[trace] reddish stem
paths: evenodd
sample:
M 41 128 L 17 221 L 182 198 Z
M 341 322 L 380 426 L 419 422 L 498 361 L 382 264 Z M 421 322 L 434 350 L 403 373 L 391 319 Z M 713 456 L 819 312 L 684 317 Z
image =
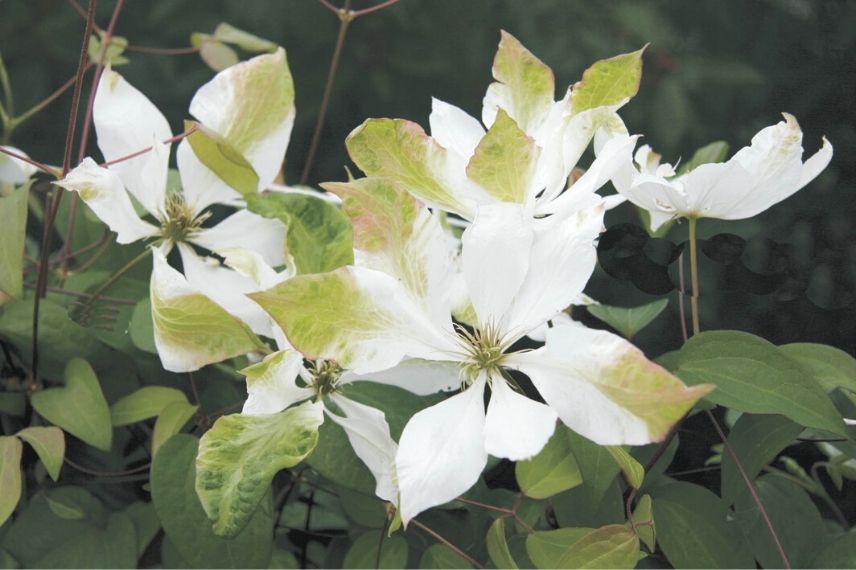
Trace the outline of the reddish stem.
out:
M 149 152 L 155 147 L 150 146 L 132 153 L 101 164 L 101 166 L 105 168 L 140 156 Z M 191 128 L 184 132 L 164 140 L 161 144 L 170 144 L 180 140 L 192 134 L 198 129 L 198 125 L 194 124 Z
M 0 153 L 2 153 L 27 163 L 52 176 L 56 177 L 60 174 L 56 170 L 49 166 L 31 159 L 15 152 L 3 147 L 0 147 Z
M 168 56 L 179 55 L 191 55 L 199 52 L 201 48 L 194 47 L 172 48 L 165 48 L 142 46 L 136 46 L 128 45 L 125 49 L 125 51 L 157 55 L 164 55 Z

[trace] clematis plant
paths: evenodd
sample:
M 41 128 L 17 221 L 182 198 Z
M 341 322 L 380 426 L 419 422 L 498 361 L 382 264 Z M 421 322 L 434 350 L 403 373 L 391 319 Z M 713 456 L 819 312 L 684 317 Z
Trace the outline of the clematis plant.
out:
M 178 246 L 189 285 L 178 280 L 156 256 L 152 278 L 152 307 L 156 346 L 166 368 L 175 371 L 194 370 L 205 364 L 243 353 L 223 350 L 224 344 L 196 342 L 199 331 L 184 330 L 183 334 L 193 333 L 190 339 L 181 340 L 165 328 L 185 310 L 190 311 L 189 299 L 202 292 L 215 303 L 202 302 L 220 320 L 227 320 L 229 310 L 257 333 L 273 336 L 270 320 L 243 295 L 256 287 L 245 275 L 198 256 L 192 246 L 197 246 L 224 256 L 242 251 L 247 255 L 257 254 L 269 266 L 279 266 L 286 262 L 284 246 L 286 229 L 282 223 L 241 208 L 213 226 L 205 227 L 212 204 L 242 205 L 242 195 L 262 190 L 275 179 L 284 157 L 294 119 L 294 89 L 284 50 L 258 56 L 222 71 L 197 91 L 190 104 L 190 113 L 200 121 L 179 145 L 176 154 L 181 189 L 170 188 L 168 166 L 172 133 L 166 119 L 146 97 L 110 68 L 102 75 L 92 111 L 99 146 L 107 162 L 103 167 L 88 157 L 57 184 L 76 192 L 95 214 L 117 234 L 117 242 L 123 244 L 153 238 L 163 254 Z M 137 215 L 132 197 L 140 204 L 153 223 Z M 212 172 L 210 164 L 220 165 Z
M 292 344 L 307 357 L 334 361 L 358 374 L 423 393 L 441 390 L 461 390 L 455 395 L 412 416 L 401 436 L 395 458 L 400 514 L 404 523 L 424 510 L 455 498 L 476 483 L 489 454 L 518 461 L 538 454 L 553 432 L 557 418 L 579 433 L 602 445 L 643 444 L 662 439 L 670 428 L 710 387 L 688 387 L 620 337 L 567 322 L 548 330 L 546 344 L 537 350 L 515 350 L 515 343 L 569 304 L 582 290 L 595 265 L 594 240 L 602 225 L 603 206 L 598 216 L 576 215 L 533 219 L 522 204 L 504 203 L 481 206 L 463 235 L 462 263 L 466 289 L 476 316 L 472 330 L 452 323 L 449 284 L 454 275 L 438 217 L 393 181 L 372 177 L 325 186 L 343 198 L 343 207 L 353 221 L 356 265 L 321 274 L 296 276 L 264 292 L 250 294 L 282 327 Z M 526 374 L 546 404 L 524 394 L 513 370 Z M 485 413 L 484 398 L 487 387 L 492 395 Z
M 617 190 L 630 201 L 650 213 L 652 231 L 675 218 L 739 220 L 755 216 L 802 189 L 824 170 L 832 158 L 833 147 L 824 136 L 820 150 L 803 163 L 802 132 L 796 118 L 785 112 L 784 120 L 761 130 L 752 139 L 750 146 L 744 147 L 726 162 L 703 164 L 677 176 L 671 164 L 660 164 L 659 157 L 645 145 L 635 153 L 635 164 L 629 161 L 614 172 L 613 181 Z
M 348 136 L 346 143 L 351 158 L 367 175 L 394 180 L 432 207 L 472 220 L 480 206 L 508 202 L 522 204 L 528 216 L 538 216 L 602 204 L 605 200 L 594 193 L 607 182 L 617 168 L 630 159 L 636 138 L 621 133 L 606 138 L 590 168 L 566 190 L 570 175 L 594 136 L 605 126 L 622 123 L 615 112 L 637 93 L 641 76 L 643 49 L 597 62 L 584 72 L 581 81 L 568 88 L 562 100 L 554 101 L 555 81 L 552 70 L 507 32 L 502 32 L 492 71 L 496 81 L 487 88 L 481 115 L 482 123 L 458 107 L 433 98 L 430 119 L 431 137 L 418 124 L 400 119 L 368 119 Z M 606 200 L 607 207 L 624 201 L 620 195 Z

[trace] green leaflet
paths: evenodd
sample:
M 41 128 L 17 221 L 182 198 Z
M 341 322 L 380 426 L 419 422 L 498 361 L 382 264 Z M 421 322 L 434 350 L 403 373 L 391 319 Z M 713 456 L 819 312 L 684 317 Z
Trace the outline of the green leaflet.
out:
M 617 307 L 599 304 L 593 304 L 586 307 L 589 313 L 608 324 L 628 339 L 632 338 L 661 314 L 668 304 L 668 299 L 661 299 L 654 302 L 636 307 Z
M 571 93 L 572 109 L 574 114 L 605 106 L 621 106 L 638 92 L 642 71 L 642 55 L 645 50 L 644 46 L 641 50 L 594 62 L 583 74 L 581 81 L 574 85 Z
M 728 438 L 730 445 L 750 480 L 754 479 L 770 461 L 774 459 L 783 449 L 794 442 L 796 437 L 804 430 L 801 426 L 780 415 L 765 415 L 743 414 L 730 431 Z M 745 484 L 730 453 L 723 452 L 721 472 L 721 495 L 726 504 L 733 504 L 740 497 L 748 493 Z
M 186 399 L 174 401 L 168 404 L 160 411 L 154 427 L 152 438 L 152 456 L 156 455 L 163 444 L 182 429 L 187 422 L 194 416 L 200 406 L 190 404 Z
M 51 478 L 56 482 L 59 476 L 65 454 L 65 438 L 62 430 L 57 427 L 28 427 L 18 432 L 16 436 L 27 442 L 35 451 Z
M 818 554 L 814 560 L 808 566 L 814 568 L 851 568 L 856 567 L 856 531 L 852 530 L 840 535 L 826 545 Z
M 23 446 L 20 440 L 12 436 L 0 436 L 0 487 L 3 491 L 0 495 L 0 525 L 3 525 L 15 509 L 19 501 L 22 489 L 22 481 L 20 464 Z
M 0 220 L 4 221 L 0 227 L 0 305 L 4 304 L 10 297 L 19 298 L 23 291 L 23 262 L 24 244 L 26 233 L 27 211 L 27 201 L 29 193 L 29 183 L 17 189 L 7 196 L 0 196 Z
M 254 416 L 235 414 L 220 417 L 213 426 L 201 439 L 197 459 L 196 491 L 208 516 L 214 523 L 214 533 L 232 538 L 242 530 L 269 488 L 274 475 L 280 470 L 294 466 L 305 458 L 314 448 L 318 439 L 318 428 L 324 420 L 320 404 L 307 402 L 276 414 Z
M 419 569 L 469 569 L 473 567 L 469 562 L 443 544 L 434 544 L 426 548 L 420 559 Z
M 541 452 L 530 460 L 516 462 L 515 470 L 516 478 L 521 489 L 527 496 L 537 499 L 544 499 L 579 485 L 584 481 L 580 468 L 574 455 L 571 451 L 570 443 L 568 434 L 569 430 L 563 426 L 559 426 Z
M 650 495 L 643 495 L 639 500 L 632 514 L 636 529 L 643 544 L 653 553 L 656 548 L 656 531 L 655 522 L 653 518 L 653 502 Z
M 164 386 L 146 386 L 122 398 L 113 404 L 110 409 L 112 426 L 118 427 L 134 423 L 158 416 L 169 404 L 178 401 L 186 402 L 187 398 L 183 392 L 177 389 Z
M 537 568 L 634 568 L 639 557 L 639 539 L 631 530 L 622 525 L 608 525 L 598 529 L 578 528 L 564 528 L 552 531 L 539 531 L 527 536 L 526 546 L 529 556 Z
M 724 141 L 714 141 L 696 150 L 690 160 L 680 166 L 677 173 L 678 175 L 686 173 L 704 164 L 724 162 L 729 152 L 729 145 Z
M 529 51 L 513 35 L 501 30 L 501 38 L 492 66 L 493 77 L 498 81 L 489 86 L 486 98 L 508 113 L 524 131 L 528 132 L 549 109 L 555 94 L 555 82 L 552 70 Z
M 109 408 L 100 387 L 98 379 L 88 362 L 80 358 L 74 358 L 68 362 L 64 374 L 65 386 L 40 391 L 33 394 L 31 401 L 33 406 L 40 415 L 90 445 L 104 451 L 110 451 L 112 439 L 112 428 Z
M 259 195 L 246 196 L 248 209 L 256 214 L 281 221 L 287 228 L 285 248 L 288 257 L 292 259 L 297 274 L 326 272 L 353 263 L 353 242 L 351 226 L 346 216 L 334 205 L 320 198 L 298 194 L 267 193 Z
M 705 488 L 685 482 L 676 482 L 652 489 L 654 518 L 657 524 L 657 536 L 659 544 L 671 564 L 677 568 L 754 568 L 754 557 L 749 550 L 737 525 L 729 519 L 733 517 L 718 496 Z
M 342 568 L 351 568 L 355 569 L 366 568 L 394 569 L 407 567 L 408 543 L 401 535 L 381 538 L 381 531 L 373 530 L 361 534 L 352 544 L 345 556 Z M 380 544 L 383 539 L 380 557 L 380 566 L 376 565 L 378 549 Z
M 793 568 L 810 568 L 812 562 L 829 537 L 828 531 L 816 506 L 804 489 L 792 482 L 774 474 L 766 474 L 756 481 L 757 492 L 773 527 L 776 531 L 783 549 Z M 782 559 L 770 535 L 769 530 L 753 499 L 748 493 L 744 493 L 737 501 L 735 508 L 737 521 L 755 557 L 763 568 L 783 568 Z
M 827 345 L 811 343 L 793 343 L 779 346 L 779 350 L 800 364 L 806 371 L 810 372 L 828 393 L 837 388 L 843 388 L 856 394 L 856 359 L 842 350 Z
M 491 560 L 497 568 L 518 570 L 518 566 L 514 560 L 511 553 L 506 539 L 505 522 L 505 518 L 499 517 L 491 525 L 487 533 L 486 540 L 487 549 Z
M 186 137 L 195 155 L 202 163 L 228 185 L 242 195 L 255 194 L 258 190 L 259 178 L 253 167 L 245 157 L 223 136 L 197 122 L 185 120 L 185 131 L 195 128 L 194 132 Z
M 195 463 L 199 441 L 193 436 L 181 434 L 173 437 L 163 445 L 163 453 L 156 454 L 151 471 L 151 491 L 154 505 L 167 537 L 178 552 L 192 567 L 225 568 L 266 568 L 271 557 L 273 536 L 272 500 L 269 494 L 256 509 L 243 530 L 235 538 L 225 539 L 215 534 L 197 496 L 195 489 L 196 474 Z
M 524 203 L 533 187 L 533 182 L 540 150 L 535 143 L 503 109 L 499 109 L 494 122 L 477 146 L 467 166 L 466 172 L 469 178 L 478 184 L 499 201 Z
M 740 411 L 754 413 L 781 414 L 802 425 L 844 435 L 844 425 L 839 414 L 819 383 L 808 375 L 798 362 L 787 357 L 785 353 L 765 340 L 747 333 L 732 331 L 708 331 L 692 337 L 682 348 L 678 357 L 676 374 L 690 386 L 704 382 L 716 385 L 716 389 L 707 396 L 710 401 Z
M 625 478 L 630 486 L 637 489 L 641 487 L 645 474 L 644 469 L 640 463 L 627 452 L 624 448 L 616 446 L 606 446 L 606 450 L 610 453 L 623 472 Z

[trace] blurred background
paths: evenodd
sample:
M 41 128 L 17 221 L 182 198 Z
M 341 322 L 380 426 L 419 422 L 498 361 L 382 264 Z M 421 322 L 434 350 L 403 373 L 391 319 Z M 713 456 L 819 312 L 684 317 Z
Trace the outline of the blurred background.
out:
M 807 156 L 819 148 L 822 134 L 831 139 L 836 151 L 830 167 L 803 191 L 752 220 L 736 222 L 701 221 L 702 328 L 735 328 L 758 334 L 774 342 L 814 341 L 856 352 L 856 129 L 856 2 L 843 0 L 681 0 L 584 2 L 576 0 L 401 0 L 398 4 L 353 22 L 347 37 L 325 127 L 310 182 L 343 179 L 348 161 L 343 142 L 346 135 L 367 117 L 385 116 L 412 119 L 426 127 L 432 96 L 454 103 L 478 117 L 500 29 L 508 30 L 556 72 L 558 98 L 594 60 L 633 50 L 649 42 L 640 94 L 621 112 L 632 133 L 640 133 L 669 163 L 688 159 L 697 148 L 716 139 L 729 142 L 732 153 L 748 143 L 754 132 L 778 121 L 783 110 L 795 115 L 804 129 Z M 223 21 L 283 45 L 287 50 L 297 92 L 297 119 L 285 165 L 286 181 L 296 183 L 302 171 L 318 110 L 338 27 L 338 19 L 314 0 L 128 0 L 115 30 L 133 46 L 188 47 L 191 32 L 210 32 Z M 686 238 L 686 225 L 675 225 L 664 238 L 649 240 L 633 207 L 626 204 L 607 215 L 608 232 L 600 242 L 600 267 L 586 292 L 604 303 L 630 307 L 668 296 L 670 308 L 634 340 L 653 357 L 681 344 L 677 259 Z M 41 100 L 74 74 L 84 20 L 65 0 L 0 0 L 0 53 L 7 64 L 19 111 Z M 179 133 L 192 93 L 214 74 L 195 54 L 176 56 L 127 53 L 132 62 L 120 71 L 165 113 L 174 131 Z M 12 143 L 43 162 L 60 163 L 70 94 L 15 132 Z M 99 1 L 97 22 L 106 27 L 114 1 Z M 354 0 L 354 10 L 373 5 L 369 0 Z M 598 322 L 581 310 L 585 322 Z

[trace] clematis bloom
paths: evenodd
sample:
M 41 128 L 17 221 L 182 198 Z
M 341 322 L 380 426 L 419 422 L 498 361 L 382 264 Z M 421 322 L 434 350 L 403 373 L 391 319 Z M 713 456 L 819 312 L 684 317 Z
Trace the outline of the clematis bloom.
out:
M 614 171 L 613 182 L 617 190 L 630 201 L 649 212 L 653 231 L 670 220 L 678 218 L 713 218 L 727 220 L 737 220 L 752 217 L 794 194 L 805 186 L 824 170 L 832 158 L 833 147 L 824 136 L 820 150 L 803 163 L 802 132 L 796 119 L 791 114 L 784 114 L 784 120 L 761 130 L 753 137 L 750 145 L 741 149 L 728 162 L 704 164 L 676 177 L 672 165 L 659 163 L 659 158 L 645 145 L 635 155 L 635 165 L 628 160 L 622 168 Z
M 405 523 L 419 512 L 457 497 L 477 481 L 489 454 L 514 460 L 528 459 L 540 451 L 553 432 L 557 418 L 582 435 L 603 445 L 644 444 L 664 438 L 670 426 L 710 389 L 707 385 L 689 388 L 626 341 L 608 332 L 591 330 L 574 323 L 558 325 L 547 332 L 546 346 L 534 351 L 514 351 L 514 344 L 569 304 L 580 294 L 595 265 L 594 240 L 602 226 L 603 206 L 598 215 L 552 216 L 533 220 L 521 204 L 505 203 L 481 206 L 461 239 L 464 283 L 476 317 L 472 330 L 452 323 L 449 282 L 455 276 L 438 218 L 408 193 L 388 180 L 368 178 L 325 186 L 343 198 L 343 207 L 353 221 L 357 264 L 323 274 L 297 276 L 253 297 L 285 331 L 292 345 L 308 357 L 329 360 L 373 380 L 392 383 L 419 393 L 460 390 L 457 394 L 412 416 L 402 434 L 395 459 L 401 517 Z M 546 403 L 537 401 L 520 392 L 511 370 L 526 373 Z M 488 387 L 492 396 L 485 412 L 484 396 Z

